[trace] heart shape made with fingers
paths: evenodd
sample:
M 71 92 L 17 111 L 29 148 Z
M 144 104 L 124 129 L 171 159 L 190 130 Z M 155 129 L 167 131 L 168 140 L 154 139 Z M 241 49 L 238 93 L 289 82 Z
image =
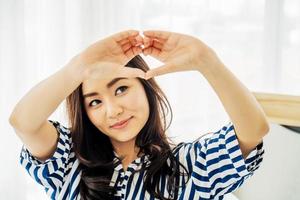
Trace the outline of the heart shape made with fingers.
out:
M 159 76 L 164 74 L 183 71 L 200 71 L 201 73 L 206 72 L 210 67 L 215 65 L 222 64 L 213 50 L 201 41 L 195 37 L 178 33 L 163 31 L 150 30 L 148 31 L 143 31 L 143 36 L 139 34 L 133 36 L 135 37 L 130 39 L 130 44 L 127 43 L 127 45 L 131 46 L 131 54 L 137 55 L 142 53 L 146 56 L 150 56 L 158 60 L 164 64 L 158 67 L 153 68 L 147 71 L 144 77 L 146 80 L 155 76 Z

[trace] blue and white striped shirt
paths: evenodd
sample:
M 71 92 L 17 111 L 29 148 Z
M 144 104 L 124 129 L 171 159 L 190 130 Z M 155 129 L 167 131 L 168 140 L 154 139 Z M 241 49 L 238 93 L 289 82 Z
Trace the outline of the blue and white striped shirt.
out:
M 259 168 L 261 162 L 264 154 L 263 143 L 259 144 L 248 156 L 244 161 L 232 122 L 230 122 L 224 126 L 217 132 L 210 133 L 192 142 L 178 144 L 173 150 L 175 156 L 187 169 L 191 173 L 191 177 L 185 186 L 179 188 L 178 195 L 178 199 L 223 199 L 223 195 L 234 191 L 243 184 L 244 180 L 251 176 L 255 170 Z M 29 151 L 23 144 L 20 156 L 20 163 L 26 170 L 33 179 L 44 187 L 47 194 L 51 199 L 80 199 L 79 188 L 81 173 L 79 166 L 79 161 L 76 157 L 74 152 L 70 130 L 60 124 L 60 122 L 49 120 L 56 128 L 59 135 L 59 139 L 57 149 L 52 157 L 43 162 L 38 160 Z M 112 176 L 111 186 L 116 184 L 117 192 L 115 195 L 120 197 L 120 199 L 156 199 L 143 188 L 143 179 L 145 172 L 141 171 L 136 173 L 132 173 L 141 168 L 141 163 L 148 161 L 148 155 L 143 155 L 132 162 L 128 167 L 125 173 L 121 163 L 116 167 Z M 168 197 L 166 185 L 166 177 L 162 176 L 160 180 L 160 191 L 164 191 L 164 196 Z M 180 177 L 179 184 L 181 187 L 188 177 Z

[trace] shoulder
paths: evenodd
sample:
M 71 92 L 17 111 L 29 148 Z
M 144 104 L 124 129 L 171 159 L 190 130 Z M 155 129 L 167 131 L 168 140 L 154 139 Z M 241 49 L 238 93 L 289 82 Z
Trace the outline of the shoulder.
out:
M 76 157 L 73 148 L 71 134 L 70 129 L 64 126 L 58 121 L 49 120 L 55 127 L 59 136 L 57 145 L 56 150 L 53 156 L 45 161 L 40 161 L 33 156 L 27 148 L 23 145 L 20 155 L 20 163 L 26 170 L 31 177 L 38 183 L 42 185 L 46 189 L 47 195 L 53 199 L 62 199 L 62 195 L 69 194 L 71 189 L 71 193 L 76 193 L 74 191 L 79 183 L 81 170 L 79 166 L 79 161 Z

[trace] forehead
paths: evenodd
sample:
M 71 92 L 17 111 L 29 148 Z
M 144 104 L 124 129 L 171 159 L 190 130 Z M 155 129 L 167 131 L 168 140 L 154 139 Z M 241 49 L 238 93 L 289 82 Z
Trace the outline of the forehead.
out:
M 82 82 L 82 91 L 83 95 L 88 93 L 97 92 L 101 93 L 101 91 L 104 91 L 109 89 L 118 83 L 138 83 L 140 82 L 136 79 L 138 78 L 133 78 L 115 77 L 117 78 L 105 79 L 88 79 Z

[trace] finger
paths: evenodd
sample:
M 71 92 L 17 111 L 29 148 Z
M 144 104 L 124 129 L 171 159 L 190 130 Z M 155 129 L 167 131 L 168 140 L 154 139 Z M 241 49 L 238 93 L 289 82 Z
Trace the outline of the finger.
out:
M 145 76 L 145 72 L 143 70 L 136 68 L 126 67 L 122 67 L 119 71 L 117 75 L 119 77 L 123 77 L 136 78 L 136 77 L 143 78 L 144 80 Z
M 135 30 L 126 30 L 128 31 L 123 31 L 115 34 L 111 36 L 113 37 L 112 38 L 117 42 L 120 42 L 125 39 L 128 39 L 130 37 L 134 37 L 138 35 L 139 35 L 139 31 Z
M 123 45 L 128 44 L 126 43 L 130 43 L 130 40 L 126 38 L 127 39 L 124 39 L 120 41 L 117 42 L 118 44 L 122 46 Z
M 152 40 L 148 37 L 144 37 L 143 41 L 144 45 L 144 48 L 146 48 L 152 45 L 153 40 Z
M 137 42 L 135 38 L 129 37 L 130 44 L 131 46 L 135 46 L 135 45 Z
M 139 35 L 134 38 L 130 37 L 117 42 L 118 44 L 122 46 L 123 45 L 127 44 L 128 43 L 134 46 L 137 46 L 143 44 L 143 38 Z
M 121 45 L 122 50 L 124 51 L 122 52 L 128 51 L 128 49 L 132 48 L 130 47 L 141 46 L 143 44 L 142 39 L 138 38 L 139 39 L 131 39 L 131 41 L 127 40 L 128 42 Z
M 125 56 L 126 55 L 128 59 L 128 61 L 130 60 L 137 55 L 141 53 L 142 53 L 142 49 L 139 45 L 138 47 L 133 47 L 124 52 Z
M 163 46 L 164 45 L 156 40 L 154 40 L 152 46 L 156 48 L 156 49 L 160 49 L 161 50 Z
M 143 44 L 143 40 L 141 36 L 139 35 L 135 36 L 137 37 L 129 37 L 130 44 L 133 46 L 138 46 L 142 44 Z
M 123 51 L 124 52 L 128 51 L 132 46 L 130 43 L 127 43 L 121 46 L 121 47 Z
M 157 39 L 153 38 L 145 37 L 144 40 L 144 45 L 146 48 L 150 46 L 155 46 L 157 48 L 162 48 L 163 44 L 163 42 L 162 42 Z
M 146 48 L 142 50 L 144 55 L 146 56 L 148 55 L 152 56 L 157 59 L 160 59 L 159 56 L 161 52 L 161 50 L 154 47 L 149 47 L 147 48 Z
M 137 47 L 133 47 L 132 50 L 134 54 L 134 56 L 138 55 L 138 54 L 142 53 L 142 47 L 138 46 Z
M 170 37 L 171 33 L 171 32 L 164 31 L 152 30 L 146 30 L 148 31 L 143 31 L 143 35 L 144 35 L 151 38 L 155 38 L 163 42 L 165 42 Z
M 153 77 L 158 76 L 172 72 L 170 70 L 170 68 L 173 66 L 171 65 L 173 64 L 170 63 L 166 64 L 156 68 L 154 68 L 146 72 L 145 77 L 146 81 L 147 80 Z
M 144 37 L 144 42 L 143 40 L 145 47 L 148 47 L 154 45 L 154 43 L 158 44 L 157 43 L 162 45 L 168 40 L 163 40 L 156 38 L 148 37 Z
M 145 79 L 145 72 L 138 68 L 124 67 L 124 65 L 122 65 L 110 62 L 103 62 L 101 63 L 95 63 L 88 68 L 89 69 L 85 71 L 84 75 L 85 79 L 108 79 L 111 77 L 116 77 L 114 76 L 121 77 L 126 77 L 133 78 L 137 77 Z M 110 71 L 105 70 L 104 66 L 104 64 L 106 68 L 110 68 L 114 70 Z
M 136 42 L 135 46 L 142 45 L 143 43 L 143 38 L 139 35 L 135 38 L 137 43 Z

